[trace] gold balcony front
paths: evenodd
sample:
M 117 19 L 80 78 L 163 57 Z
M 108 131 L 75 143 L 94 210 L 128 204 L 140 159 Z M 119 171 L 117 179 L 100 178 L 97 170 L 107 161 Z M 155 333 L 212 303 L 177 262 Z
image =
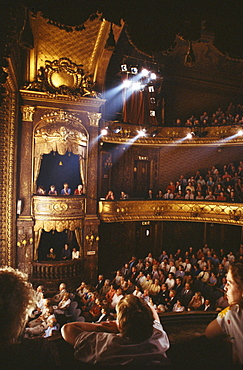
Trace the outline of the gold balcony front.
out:
M 243 225 L 243 208 L 241 203 L 227 203 L 199 201 L 177 201 L 171 200 L 167 201 L 145 200 L 126 200 L 122 201 L 99 201 L 99 211 L 100 219 L 105 222 L 144 221 L 148 220 L 165 221 L 188 221 L 197 222 L 218 223 L 236 225 Z
M 33 215 L 35 222 L 34 227 L 35 231 L 42 229 L 48 232 L 54 230 L 60 232 L 66 229 L 72 231 L 83 226 L 83 221 L 85 213 L 85 198 L 80 196 L 33 196 Z

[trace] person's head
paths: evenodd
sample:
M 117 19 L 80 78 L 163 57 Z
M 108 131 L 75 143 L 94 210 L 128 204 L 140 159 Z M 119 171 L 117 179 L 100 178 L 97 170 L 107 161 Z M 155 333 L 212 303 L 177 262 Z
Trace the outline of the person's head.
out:
M 66 284 L 65 283 L 61 283 L 59 286 L 59 291 L 61 291 L 65 289 L 66 289 Z
M 57 319 L 54 317 L 50 317 L 47 319 L 47 323 L 50 327 L 54 327 L 57 323 Z
M 51 185 L 50 187 L 51 191 L 55 191 L 55 185 Z
M 64 185 L 64 189 L 68 189 L 68 185 L 69 187 L 68 183 L 64 183 L 63 187 Z
M 69 299 L 69 295 L 70 296 L 68 292 L 66 292 L 65 294 L 64 292 L 63 299 L 65 301 L 67 301 Z
M 169 291 L 169 297 L 171 298 L 175 297 L 176 293 L 176 291 L 172 289 Z
M 152 334 L 153 330 L 153 316 L 152 312 L 150 308 L 145 301 L 131 294 L 127 295 L 119 301 L 116 307 L 117 315 L 117 323 L 119 330 L 124 337 L 128 337 L 132 342 L 137 343 L 142 342 L 150 338 Z
M 234 263 L 230 265 L 229 270 L 227 274 L 227 282 L 225 288 L 226 294 L 229 304 L 230 305 L 237 304 L 241 304 L 239 305 L 243 306 L 243 263 Z
M 78 186 L 78 190 L 81 191 L 83 190 L 83 187 L 80 183 Z
M 43 285 L 39 285 L 36 289 L 37 292 L 44 292 L 44 286 Z
M 64 249 L 67 250 L 69 249 L 69 245 L 66 243 L 65 242 Z
M 9 267 L 0 268 L 0 342 L 5 343 L 9 343 L 17 339 L 22 332 L 26 323 L 28 316 L 35 307 L 34 300 L 34 291 L 31 284 L 27 280 L 27 276 L 19 271 Z
M 49 253 L 54 253 L 54 249 L 52 248 L 50 248 L 49 251 Z

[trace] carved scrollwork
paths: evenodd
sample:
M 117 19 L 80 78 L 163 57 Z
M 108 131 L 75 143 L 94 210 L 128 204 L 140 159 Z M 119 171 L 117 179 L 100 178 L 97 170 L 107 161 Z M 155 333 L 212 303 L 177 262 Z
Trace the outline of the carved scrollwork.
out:
M 37 76 L 35 81 L 24 87 L 27 90 L 45 92 L 50 95 L 62 95 L 75 96 L 79 97 L 84 96 L 94 97 L 96 98 L 101 95 L 95 90 L 95 88 L 92 76 L 88 72 L 84 72 L 83 65 L 78 65 L 74 63 L 68 58 L 62 58 L 53 61 L 45 60 L 45 66 L 40 67 L 37 73 Z
M 234 210 L 230 210 L 229 213 L 229 217 L 231 220 L 238 221 L 241 219 L 242 213 L 241 209 L 238 208 Z

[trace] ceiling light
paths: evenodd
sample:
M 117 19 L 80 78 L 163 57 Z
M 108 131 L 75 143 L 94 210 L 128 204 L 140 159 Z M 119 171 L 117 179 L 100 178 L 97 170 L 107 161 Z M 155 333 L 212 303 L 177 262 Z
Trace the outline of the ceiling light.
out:
M 156 79 L 157 77 L 158 76 L 154 73 L 151 73 L 150 75 L 151 79 Z
M 143 68 L 141 72 L 141 74 L 143 77 L 147 77 L 149 75 L 149 71 L 145 68 Z

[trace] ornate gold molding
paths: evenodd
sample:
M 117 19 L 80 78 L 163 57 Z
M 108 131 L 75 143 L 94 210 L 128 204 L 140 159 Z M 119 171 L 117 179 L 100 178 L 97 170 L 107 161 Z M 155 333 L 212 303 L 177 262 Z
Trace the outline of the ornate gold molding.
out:
M 38 102 L 42 104 L 45 103 L 60 103 L 60 104 L 65 102 L 65 104 L 70 106 L 70 110 L 74 108 L 80 111 L 84 111 L 85 107 L 89 108 L 91 107 L 95 109 L 97 109 L 106 102 L 105 101 L 104 99 L 96 99 L 88 97 L 84 97 L 72 95 L 60 95 L 52 94 L 44 92 L 27 90 L 23 89 L 21 89 L 19 90 L 23 99 L 28 102 L 34 102 L 35 104 Z
M 99 120 L 101 119 L 102 115 L 102 113 L 87 112 L 87 115 L 89 119 L 90 125 L 91 126 L 99 127 Z
M 25 106 L 21 106 L 22 118 L 23 121 L 32 122 L 33 120 L 33 118 L 36 108 L 32 106 L 27 105 Z
M 16 213 L 15 178 L 16 154 L 16 135 L 17 115 L 15 87 L 14 80 L 13 82 L 14 76 L 10 70 L 6 85 L 6 95 L 3 103 L 0 109 L 0 137 L 1 135 L 0 146 L 1 159 L 0 162 L 0 185 L 1 189 L 0 198 L 0 217 L 1 221 L 0 236 L 0 265 L 6 265 L 15 267 L 16 251 L 15 237 L 16 223 L 15 217 Z
M 154 220 L 159 221 L 167 220 L 174 221 L 186 221 L 231 224 L 243 226 L 243 205 L 239 203 L 220 203 L 183 201 L 157 201 L 135 200 L 123 201 L 99 201 L 99 211 L 100 219 L 105 222 L 138 221 Z
M 102 136 L 101 140 L 105 142 L 121 144 L 132 143 L 137 145 L 156 146 L 164 145 L 169 146 L 198 146 L 203 145 L 221 147 L 219 146 L 242 145 L 242 136 L 238 135 L 237 134 L 241 127 L 240 125 L 207 127 L 189 128 L 191 127 L 156 127 L 148 127 L 146 133 L 146 137 L 138 137 L 138 132 L 142 127 L 127 124 L 125 123 L 119 123 L 110 121 L 106 121 L 105 124 L 109 129 L 108 135 Z M 193 135 L 191 139 L 185 137 L 192 131 Z
M 67 229 L 72 231 L 78 228 L 82 228 L 85 212 L 85 198 L 81 197 L 76 197 L 42 196 L 33 196 L 33 216 L 35 221 L 34 230 L 37 231 L 43 229 L 46 231 L 56 230 L 59 232 Z

